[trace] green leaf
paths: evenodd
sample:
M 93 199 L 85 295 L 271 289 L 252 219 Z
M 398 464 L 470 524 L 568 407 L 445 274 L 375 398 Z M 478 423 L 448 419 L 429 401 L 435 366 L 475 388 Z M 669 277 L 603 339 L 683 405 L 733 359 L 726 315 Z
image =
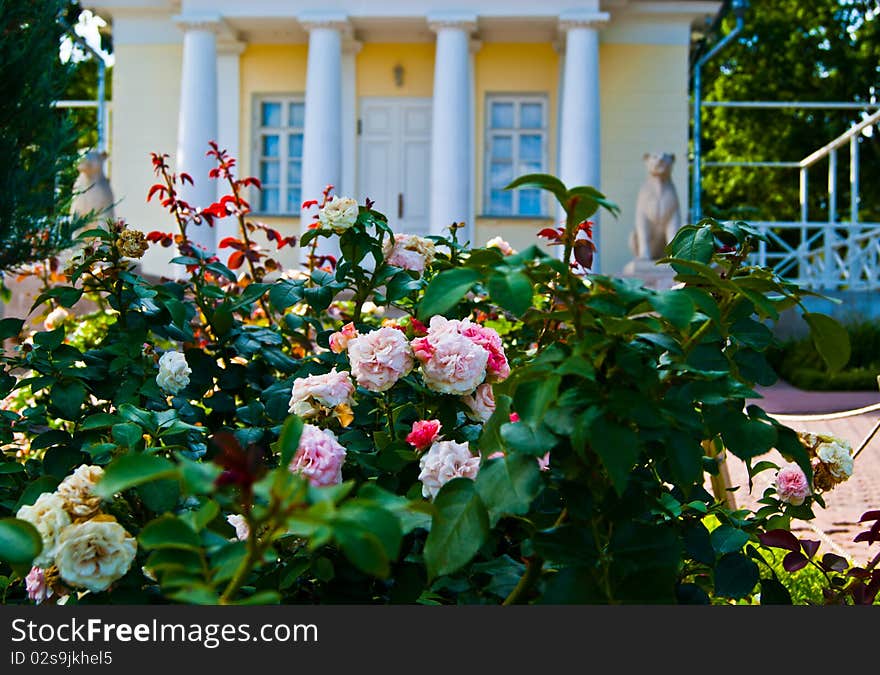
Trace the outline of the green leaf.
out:
M 503 189 L 508 190 L 518 188 L 536 188 L 545 190 L 551 192 L 563 206 L 565 204 L 566 188 L 563 182 L 557 177 L 547 174 L 527 174 L 516 178 Z
M 86 431 L 103 429 L 111 427 L 119 422 L 119 418 L 118 416 L 106 413 L 97 413 L 86 418 L 79 427 L 81 431 Z
M 442 272 L 433 279 L 426 290 L 418 309 L 418 315 L 421 320 L 427 321 L 434 315 L 443 314 L 455 306 L 479 279 L 480 275 L 478 271 L 468 268 L 457 268 Z
M 703 476 L 703 469 L 702 465 L 703 449 L 699 442 L 686 434 L 676 434 L 666 445 L 666 453 L 674 479 L 679 486 L 688 486 L 699 482 Z
M 558 442 L 557 438 L 542 425 L 534 428 L 522 421 L 517 422 L 508 422 L 503 424 L 500 429 L 500 435 L 503 440 L 510 448 L 536 457 L 541 456 L 555 447 Z
M 430 579 L 454 572 L 470 561 L 484 543 L 489 533 L 489 516 L 477 492 L 474 482 L 466 478 L 456 478 L 445 484 L 436 497 L 434 504 L 436 509 L 431 530 L 424 547 L 424 555 Z
M 532 305 L 533 288 L 530 279 L 521 272 L 513 271 L 506 273 L 496 273 L 489 277 L 487 287 L 491 298 L 503 308 L 508 310 L 518 317 L 522 316 Z
M 51 402 L 63 418 L 69 420 L 74 420 L 78 418 L 80 410 L 87 394 L 86 388 L 79 380 L 72 380 L 67 382 L 59 382 L 52 387 L 52 392 L 50 398 Z
M 824 314 L 805 312 L 802 316 L 810 328 L 810 334 L 817 351 L 831 371 L 837 371 L 841 369 L 849 362 L 851 351 L 849 336 L 846 330 L 839 322 Z
M 722 596 L 737 599 L 743 598 L 751 592 L 759 580 L 759 571 L 757 565 L 745 555 L 738 553 L 731 553 L 722 557 L 715 568 L 715 594 Z
M 143 429 L 138 425 L 132 422 L 127 422 L 113 425 L 111 432 L 114 440 L 119 446 L 128 449 L 136 447 L 143 438 Z
M 145 483 L 137 488 L 138 495 L 146 506 L 152 511 L 159 514 L 171 511 L 177 504 L 180 494 L 180 484 L 178 480 L 170 479 L 163 479 Z
M 141 532 L 139 538 L 140 544 L 146 549 L 153 549 L 176 548 L 188 550 L 200 550 L 199 538 L 196 532 L 180 518 L 169 514 L 153 520 L 148 523 Z
M 65 335 L 63 326 L 47 332 L 39 332 L 35 334 L 33 338 L 34 344 L 48 350 L 54 350 L 62 344 Z
M 24 319 L 12 318 L 5 318 L 0 321 L 0 341 L 16 336 L 20 333 L 24 323 Z
M 152 481 L 176 477 L 177 470 L 174 464 L 165 458 L 153 455 L 137 454 L 128 454 L 119 457 L 106 468 L 103 476 L 96 487 L 97 494 L 106 499 L 123 490 Z
M 532 502 L 541 490 L 540 472 L 534 457 L 517 454 L 513 454 L 487 463 L 478 474 L 476 481 L 477 491 L 490 516 L 490 522 L 493 527 L 502 516 L 507 514 L 520 515 L 527 513 Z
M 291 463 L 298 448 L 301 435 L 304 427 L 304 423 L 302 419 L 295 415 L 291 415 L 285 421 L 282 427 L 279 439 L 279 443 L 281 456 L 281 466 L 287 466 Z
M 730 525 L 721 525 L 712 531 L 710 537 L 712 545 L 715 551 L 720 554 L 734 553 L 740 551 L 749 539 L 748 534 L 741 530 Z
M 694 316 L 695 309 L 694 304 L 689 295 L 676 290 L 660 291 L 649 298 L 649 302 L 658 313 L 676 327 L 682 329 L 689 325 Z
M 607 470 L 615 489 L 619 495 L 623 494 L 632 468 L 639 456 L 641 449 L 638 440 L 638 436 L 634 431 L 615 422 L 610 421 L 603 417 L 598 417 L 593 422 L 590 428 L 591 447 L 601 459 Z
M 13 518 L 0 519 L 0 559 L 12 565 L 29 566 L 32 562 L 42 551 L 42 539 L 35 527 L 29 522 Z
M 68 308 L 72 307 L 83 295 L 84 290 L 71 287 L 55 287 L 39 295 L 34 302 L 30 309 L 31 313 L 34 309 L 47 300 L 54 299 L 62 306 Z
M 672 257 L 707 264 L 711 259 L 714 249 L 714 238 L 710 226 L 686 226 L 680 229 L 673 238 L 667 248 L 671 253 Z

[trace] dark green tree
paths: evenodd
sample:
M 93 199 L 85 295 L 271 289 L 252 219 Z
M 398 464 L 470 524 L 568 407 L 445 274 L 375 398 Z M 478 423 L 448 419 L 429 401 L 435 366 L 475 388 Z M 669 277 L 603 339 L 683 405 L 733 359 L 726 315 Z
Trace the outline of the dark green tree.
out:
M 703 69 L 704 100 L 725 101 L 764 100 L 873 102 L 880 98 L 880 2 L 876 0 L 752 0 L 741 35 Z M 861 118 L 858 110 L 703 108 L 703 148 L 705 161 L 798 161 L 836 137 Z M 798 171 L 793 169 L 706 167 L 703 172 L 704 210 L 707 215 L 763 220 L 799 220 Z M 860 137 L 862 182 L 860 220 L 880 221 L 880 193 L 870 187 L 880 176 L 880 134 Z M 828 217 L 827 184 L 828 163 L 826 159 L 810 169 L 810 220 L 824 220 Z M 838 160 L 838 220 L 849 220 L 848 148 L 841 149 Z M 733 29 L 735 19 L 729 10 L 708 32 L 702 51 Z
M 51 106 L 65 90 L 72 68 L 59 61 L 59 42 L 71 20 L 70 12 L 77 8 L 68 0 L 0 0 L 0 88 L 3 92 L 0 102 L 0 198 L 0 271 L 23 264 L 44 259 L 69 242 L 70 223 L 67 215 L 77 156 L 76 132 L 70 119 Z

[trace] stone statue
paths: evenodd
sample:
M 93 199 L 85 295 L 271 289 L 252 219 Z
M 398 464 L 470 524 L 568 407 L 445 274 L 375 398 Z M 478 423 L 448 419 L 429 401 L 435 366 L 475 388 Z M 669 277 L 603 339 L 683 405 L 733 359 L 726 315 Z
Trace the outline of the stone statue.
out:
M 630 239 L 630 247 L 636 260 L 656 260 L 665 256 L 664 249 L 681 226 L 681 217 L 678 197 L 671 179 L 671 170 L 675 158 L 673 154 L 665 153 L 646 153 L 643 158 L 647 166 L 648 176 L 638 192 L 635 214 L 635 228 Z
M 73 186 L 74 197 L 71 206 L 71 215 L 81 217 L 92 216 L 85 226 L 99 226 L 104 227 L 107 219 L 114 219 L 114 198 L 109 182 L 103 171 L 103 163 L 108 153 L 91 150 L 83 156 L 78 165 L 79 174 Z

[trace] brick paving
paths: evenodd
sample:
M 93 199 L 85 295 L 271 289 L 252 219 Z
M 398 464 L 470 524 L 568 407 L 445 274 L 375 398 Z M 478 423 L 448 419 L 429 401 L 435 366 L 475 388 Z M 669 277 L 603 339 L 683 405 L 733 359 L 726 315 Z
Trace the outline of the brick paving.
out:
M 877 552 L 879 546 L 853 542 L 854 535 L 866 528 L 858 524 L 859 517 L 866 511 L 880 508 L 880 432 L 865 448 L 856 460 L 853 477 L 825 495 L 826 509 L 816 506 L 814 521 L 794 521 L 791 528 L 799 537 L 823 540 L 822 550 L 836 552 L 861 562 Z M 758 404 L 771 415 L 779 415 L 781 421 L 795 430 L 829 434 L 848 439 L 855 450 L 880 420 L 880 411 L 832 420 L 809 419 L 817 416 L 880 404 L 880 392 L 809 392 L 799 390 L 784 382 L 759 391 L 764 398 L 748 402 Z M 753 507 L 773 478 L 774 471 L 761 472 L 755 479 L 752 491 L 748 493 L 748 478 L 744 463 L 730 455 L 728 463 L 732 484 L 742 486 L 734 493 L 738 506 Z M 762 458 L 780 463 L 784 461 L 775 451 Z M 804 415 L 803 419 L 788 419 L 787 415 Z

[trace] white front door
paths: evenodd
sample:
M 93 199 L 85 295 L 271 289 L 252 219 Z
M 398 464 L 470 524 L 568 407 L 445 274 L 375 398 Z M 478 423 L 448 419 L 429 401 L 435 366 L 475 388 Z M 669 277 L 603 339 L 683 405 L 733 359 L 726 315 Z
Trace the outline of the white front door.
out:
M 363 97 L 360 103 L 360 128 L 358 190 L 358 202 L 368 198 L 375 202 L 374 209 L 386 215 L 392 229 L 397 233 L 425 235 L 429 232 L 429 190 L 431 114 L 431 99 Z

